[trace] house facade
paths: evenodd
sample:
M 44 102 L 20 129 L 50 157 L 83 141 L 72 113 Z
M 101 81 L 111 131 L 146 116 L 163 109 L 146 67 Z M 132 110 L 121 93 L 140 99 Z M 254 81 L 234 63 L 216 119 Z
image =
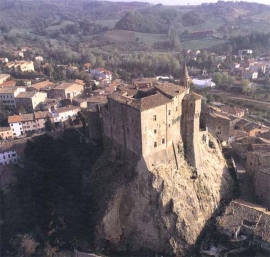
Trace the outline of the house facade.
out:
M 16 108 L 16 99 L 15 99 L 20 93 L 25 92 L 26 92 L 26 88 L 22 87 L 7 87 L 3 88 L 0 88 L 0 100 L 2 104 L 8 108 L 12 109 Z
M 2 140 L 13 138 L 13 134 L 11 128 L 9 127 L 0 127 L 0 138 L 2 138 Z
M 53 89 L 52 90 L 52 94 L 53 98 L 58 99 L 56 98 L 67 99 L 71 99 L 71 100 L 75 97 L 83 93 L 84 91 L 84 86 L 80 84 L 72 83 L 62 83 Z
M 0 166 L 2 166 L 10 164 L 16 164 L 18 160 L 18 158 L 17 153 L 13 150 L 9 150 L 11 151 L 6 151 L 0 152 Z
M 47 97 L 47 94 L 44 92 L 22 92 L 17 95 L 15 99 L 17 108 L 19 108 L 23 107 L 28 112 L 37 111 L 41 109 L 41 103 L 44 102 Z

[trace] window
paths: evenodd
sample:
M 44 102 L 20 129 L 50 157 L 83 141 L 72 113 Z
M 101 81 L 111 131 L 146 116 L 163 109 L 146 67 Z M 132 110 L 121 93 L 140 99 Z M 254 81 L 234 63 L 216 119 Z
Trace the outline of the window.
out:
M 222 126 L 218 126 L 218 129 L 222 128 L 220 127 Z
M 156 128 L 154 131 L 155 135 L 157 132 Z
M 129 136 L 129 128 L 127 128 L 127 133 Z
M 165 144 L 165 138 L 162 139 L 162 144 Z
M 155 121 L 157 120 L 157 116 L 155 114 L 153 117 L 154 122 Z
M 178 107 L 176 105 L 176 111 L 178 111 Z
M 154 142 L 154 147 L 157 147 L 157 142 Z
M 168 113 L 168 115 L 171 115 L 171 110 L 169 110 Z

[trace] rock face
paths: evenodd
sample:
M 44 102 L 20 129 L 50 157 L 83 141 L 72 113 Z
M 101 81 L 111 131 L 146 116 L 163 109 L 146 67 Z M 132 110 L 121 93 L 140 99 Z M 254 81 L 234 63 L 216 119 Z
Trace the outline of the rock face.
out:
M 140 160 L 135 164 L 124 162 L 111 162 L 104 156 L 96 165 L 92 182 L 99 189 L 99 222 L 96 228 L 97 240 L 105 239 L 112 249 L 117 252 L 144 253 L 148 252 L 169 255 L 183 256 L 189 247 L 194 244 L 201 232 L 206 222 L 211 216 L 222 198 L 228 197 L 233 188 L 233 182 L 226 167 L 226 163 L 216 143 L 215 148 L 211 148 L 204 143 L 200 141 L 200 150 L 202 158 L 202 167 L 198 169 L 198 179 L 192 179 L 192 171 L 185 161 L 182 153 L 178 153 L 179 163 L 177 171 L 174 160 L 164 163 L 155 163 L 150 170 L 143 165 L 144 161 Z

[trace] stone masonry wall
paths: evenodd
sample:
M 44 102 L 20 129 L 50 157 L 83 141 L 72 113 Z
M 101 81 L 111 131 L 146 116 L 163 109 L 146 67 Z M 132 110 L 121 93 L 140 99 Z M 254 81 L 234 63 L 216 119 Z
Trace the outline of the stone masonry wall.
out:
M 189 165 L 190 165 L 196 168 L 200 166 L 201 160 L 200 162 L 201 156 L 198 148 L 199 136 L 199 128 L 200 118 L 201 104 L 201 100 L 194 100 L 190 99 L 188 100 L 184 98 L 183 101 L 183 120 L 182 118 L 183 134 L 182 134 L 184 145 L 185 157 Z

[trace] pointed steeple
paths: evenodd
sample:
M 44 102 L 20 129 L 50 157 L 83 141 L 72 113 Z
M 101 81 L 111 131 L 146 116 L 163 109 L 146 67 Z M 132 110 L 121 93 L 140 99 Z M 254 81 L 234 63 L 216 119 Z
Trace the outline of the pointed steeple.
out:
M 184 86 L 183 87 L 188 90 L 190 88 L 191 78 L 189 76 L 187 67 L 186 63 L 184 63 L 183 68 L 180 79 L 180 86 Z
M 183 78 L 181 79 L 190 79 L 188 72 L 187 66 L 185 61 L 183 68 L 183 72 L 182 75 L 183 73 Z

